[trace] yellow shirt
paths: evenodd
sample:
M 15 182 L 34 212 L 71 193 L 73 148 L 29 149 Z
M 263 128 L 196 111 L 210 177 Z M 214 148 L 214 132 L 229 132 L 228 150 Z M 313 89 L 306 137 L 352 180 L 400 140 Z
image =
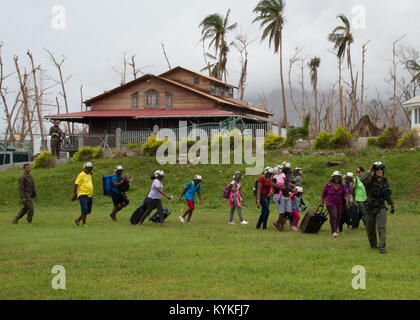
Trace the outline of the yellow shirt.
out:
M 78 176 L 75 182 L 76 185 L 78 185 L 78 190 L 77 197 L 80 197 L 81 195 L 85 195 L 89 197 L 93 197 L 93 192 L 92 175 L 88 174 L 86 174 L 83 170 Z

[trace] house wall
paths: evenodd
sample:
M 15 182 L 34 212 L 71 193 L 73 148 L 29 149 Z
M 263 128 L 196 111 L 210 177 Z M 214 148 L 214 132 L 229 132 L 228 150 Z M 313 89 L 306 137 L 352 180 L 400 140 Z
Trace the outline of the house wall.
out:
M 199 88 L 205 90 L 210 93 L 211 85 L 211 81 L 208 79 L 203 77 L 199 77 L 199 84 L 195 84 L 194 82 L 194 78 L 196 75 L 192 73 L 185 70 L 180 69 L 180 70 L 173 71 L 173 72 L 165 76 L 165 78 L 186 83 L 188 84 Z
M 172 109 L 194 109 L 199 108 L 206 109 L 215 107 L 215 102 L 174 85 L 165 82 L 156 78 L 152 78 L 144 82 L 136 84 L 93 103 L 91 106 L 91 110 L 105 110 L 128 109 L 132 109 L 132 95 L 137 91 L 139 96 L 138 101 L 138 109 L 144 109 L 146 104 L 145 92 L 151 89 L 153 89 L 159 92 L 159 109 L 166 109 L 167 105 L 166 98 L 166 90 L 172 95 Z

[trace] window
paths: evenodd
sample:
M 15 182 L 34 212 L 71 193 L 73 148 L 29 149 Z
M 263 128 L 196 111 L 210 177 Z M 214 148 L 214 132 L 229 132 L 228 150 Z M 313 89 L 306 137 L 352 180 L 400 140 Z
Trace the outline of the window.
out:
M 229 97 L 232 98 L 233 98 L 233 88 L 229 88 Z
M 168 92 L 166 92 L 166 108 L 168 109 L 172 109 L 172 94 Z
M 419 123 L 420 125 L 420 108 L 415 108 L 414 119 L 414 124 L 418 125 Z
M 195 76 L 194 77 L 194 84 L 196 85 L 200 83 L 200 80 L 198 75 L 197 75 Z
M 132 95 L 132 109 L 136 110 L 137 108 L 138 110 L 138 92 L 137 92 L 133 94 Z
M 211 86 L 211 94 L 214 95 L 216 94 L 216 85 L 212 83 Z
M 149 90 L 145 92 L 146 106 L 148 108 L 158 108 L 159 106 L 159 94 L 156 90 L 152 89 Z
M 125 130 L 125 120 L 121 119 L 117 119 L 119 120 L 109 120 L 107 123 L 107 133 L 111 134 L 115 134 L 117 128 L 119 128 L 123 130 Z

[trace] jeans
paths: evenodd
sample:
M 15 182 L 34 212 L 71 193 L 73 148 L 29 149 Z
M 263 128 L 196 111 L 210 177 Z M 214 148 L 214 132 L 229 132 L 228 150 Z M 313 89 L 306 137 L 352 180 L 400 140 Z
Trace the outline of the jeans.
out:
M 367 212 L 366 203 L 364 202 L 356 202 L 358 209 L 359 215 L 359 219 L 356 223 L 357 226 L 359 226 L 360 219 L 362 220 L 365 226 L 366 226 L 367 221 L 366 212 Z
M 85 195 L 81 195 L 78 199 L 80 204 L 81 210 L 81 214 L 83 215 L 90 214 L 92 209 L 93 198 Z
M 269 214 L 269 205 L 270 201 L 269 197 L 264 196 L 266 195 L 261 194 L 260 202 L 261 206 L 261 214 L 258 221 L 256 228 L 259 229 L 260 229 L 262 223 L 264 231 L 266 228 L 267 230 L 267 225 Z

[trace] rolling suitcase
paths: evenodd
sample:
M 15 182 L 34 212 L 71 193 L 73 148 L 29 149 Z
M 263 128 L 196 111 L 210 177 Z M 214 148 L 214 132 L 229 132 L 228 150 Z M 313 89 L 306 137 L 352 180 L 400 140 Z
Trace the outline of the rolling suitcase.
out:
M 301 223 L 300 228 L 303 233 L 314 234 L 318 233 L 322 226 L 328 219 L 325 213 L 324 207 L 320 206 L 319 206 L 316 211 L 308 211 L 303 219 Z
M 156 212 L 151 216 L 149 220 L 153 222 L 154 223 L 160 223 L 160 219 L 157 209 Z M 171 212 L 166 208 L 163 208 L 164 221 L 168 216 L 169 216 Z
M 145 201 L 143 201 L 140 207 L 135 210 L 132 215 L 130 219 L 130 223 L 134 225 L 138 224 L 142 216 L 147 208 L 147 206 L 145 206 Z

